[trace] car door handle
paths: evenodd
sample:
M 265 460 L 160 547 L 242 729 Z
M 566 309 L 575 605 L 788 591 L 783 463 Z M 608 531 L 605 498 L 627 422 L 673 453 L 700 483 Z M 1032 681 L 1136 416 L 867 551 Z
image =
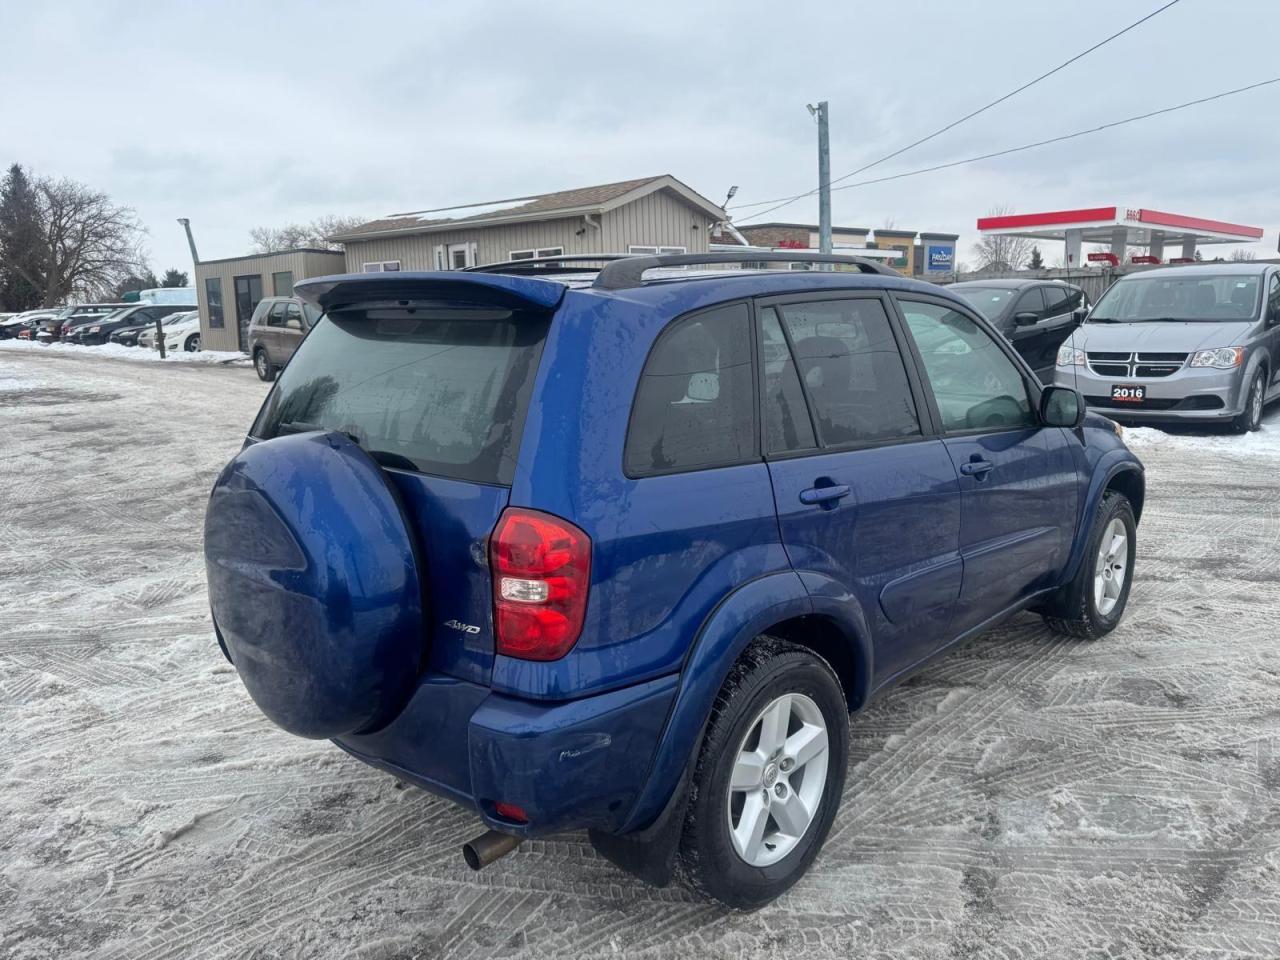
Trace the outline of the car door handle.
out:
M 843 484 L 835 484 L 826 486 L 809 488 L 800 492 L 799 497 L 801 502 L 808 505 L 823 504 L 832 504 L 851 493 L 851 486 Z
M 973 476 L 979 479 L 983 478 L 993 469 L 994 465 L 991 461 L 979 458 L 975 458 L 961 465 L 960 472 L 967 476 Z

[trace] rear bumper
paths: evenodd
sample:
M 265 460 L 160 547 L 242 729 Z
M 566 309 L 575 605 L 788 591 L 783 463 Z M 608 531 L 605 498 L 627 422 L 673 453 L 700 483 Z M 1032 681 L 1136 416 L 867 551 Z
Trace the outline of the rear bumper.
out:
M 581 700 L 550 703 L 524 700 L 494 693 L 485 687 L 437 674 L 425 675 L 404 711 L 389 725 L 376 733 L 338 738 L 334 742 L 356 758 L 476 810 L 491 827 L 527 836 L 588 827 L 613 833 L 623 824 L 648 777 L 654 750 L 666 722 L 678 682 L 677 674 Z M 494 815 L 495 801 L 519 805 L 529 816 L 529 824 L 516 824 Z

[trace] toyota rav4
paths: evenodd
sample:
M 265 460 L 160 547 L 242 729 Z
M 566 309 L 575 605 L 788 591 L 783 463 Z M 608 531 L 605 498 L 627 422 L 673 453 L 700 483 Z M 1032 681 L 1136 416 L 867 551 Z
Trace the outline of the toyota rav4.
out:
M 1117 626 L 1130 594 L 1144 470 L 1111 421 L 1087 412 L 1079 394 L 1065 386 L 1042 386 L 1009 344 L 960 298 L 862 259 L 794 255 L 841 271 L 738 270 L 746 255 L 692 254 L 649 257 L 552 258 L 452 272 L 336 276 L 300 282 L 296 292 L 323 314 L 278 377 L 240 452 L 219 475 L 208 503 L 204 550 L 216 637 L 259 709 L 287 732 L 331 740 L 358 759 L 473 809 L 490 829 L 462 851 L 477 870 L 532 836 L 585 828 L 601 855 L 653 884 L 668 883 L 678 865 L 697 889 L 739 909 L 761 906 L 791 886 L 817 857 L 841 803 L 849 757 L 849 715 L 935 655 L 1023 610 L 1039 611 L 1056 631 L 1095 640 Z

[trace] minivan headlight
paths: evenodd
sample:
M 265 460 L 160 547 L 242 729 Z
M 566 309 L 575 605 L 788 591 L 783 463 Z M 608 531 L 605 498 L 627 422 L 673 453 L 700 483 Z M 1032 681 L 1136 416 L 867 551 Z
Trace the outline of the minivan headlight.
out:
M 1057 355 L 1056 364 L 1059 366 L 1084 366 L 1086 362 L 1084 351 L 1073 347 L 1069 344 L 1065 344 L 1060 347 Z
M 1190 367 L 1209 367 L 1227 369 L 1239 366 L 1243 361 L 1246 349 L 1242 347 L 1227 347 L 1200 351 L 1193 354 L 1190 363 Z

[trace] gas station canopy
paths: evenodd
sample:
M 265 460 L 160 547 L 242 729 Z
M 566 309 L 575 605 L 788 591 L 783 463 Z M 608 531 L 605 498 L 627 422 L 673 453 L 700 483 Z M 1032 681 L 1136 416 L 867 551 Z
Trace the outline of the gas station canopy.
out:
M 1149 247 L 1149 254 L 1136 262 L 1163 263 L 1166 244 L 1180 252 L 1170 262 L 1192 260 L 1198 244 L 1241 244 L 1258 242 L 1264 231 L 1257 227 L 1136 207 L 1118 205 L 1040 213 L 991 216 L 977 219 L 977 230 L 984 235 L 1009 235 L 1034 239 L 1064 241 L 1066 245 L 1066 265 L 1081 265 L 1081 244 L 1085 242 L 1109 244 L 1112 251 L 1103 258 L 1123 263 L 1127 246 Z

